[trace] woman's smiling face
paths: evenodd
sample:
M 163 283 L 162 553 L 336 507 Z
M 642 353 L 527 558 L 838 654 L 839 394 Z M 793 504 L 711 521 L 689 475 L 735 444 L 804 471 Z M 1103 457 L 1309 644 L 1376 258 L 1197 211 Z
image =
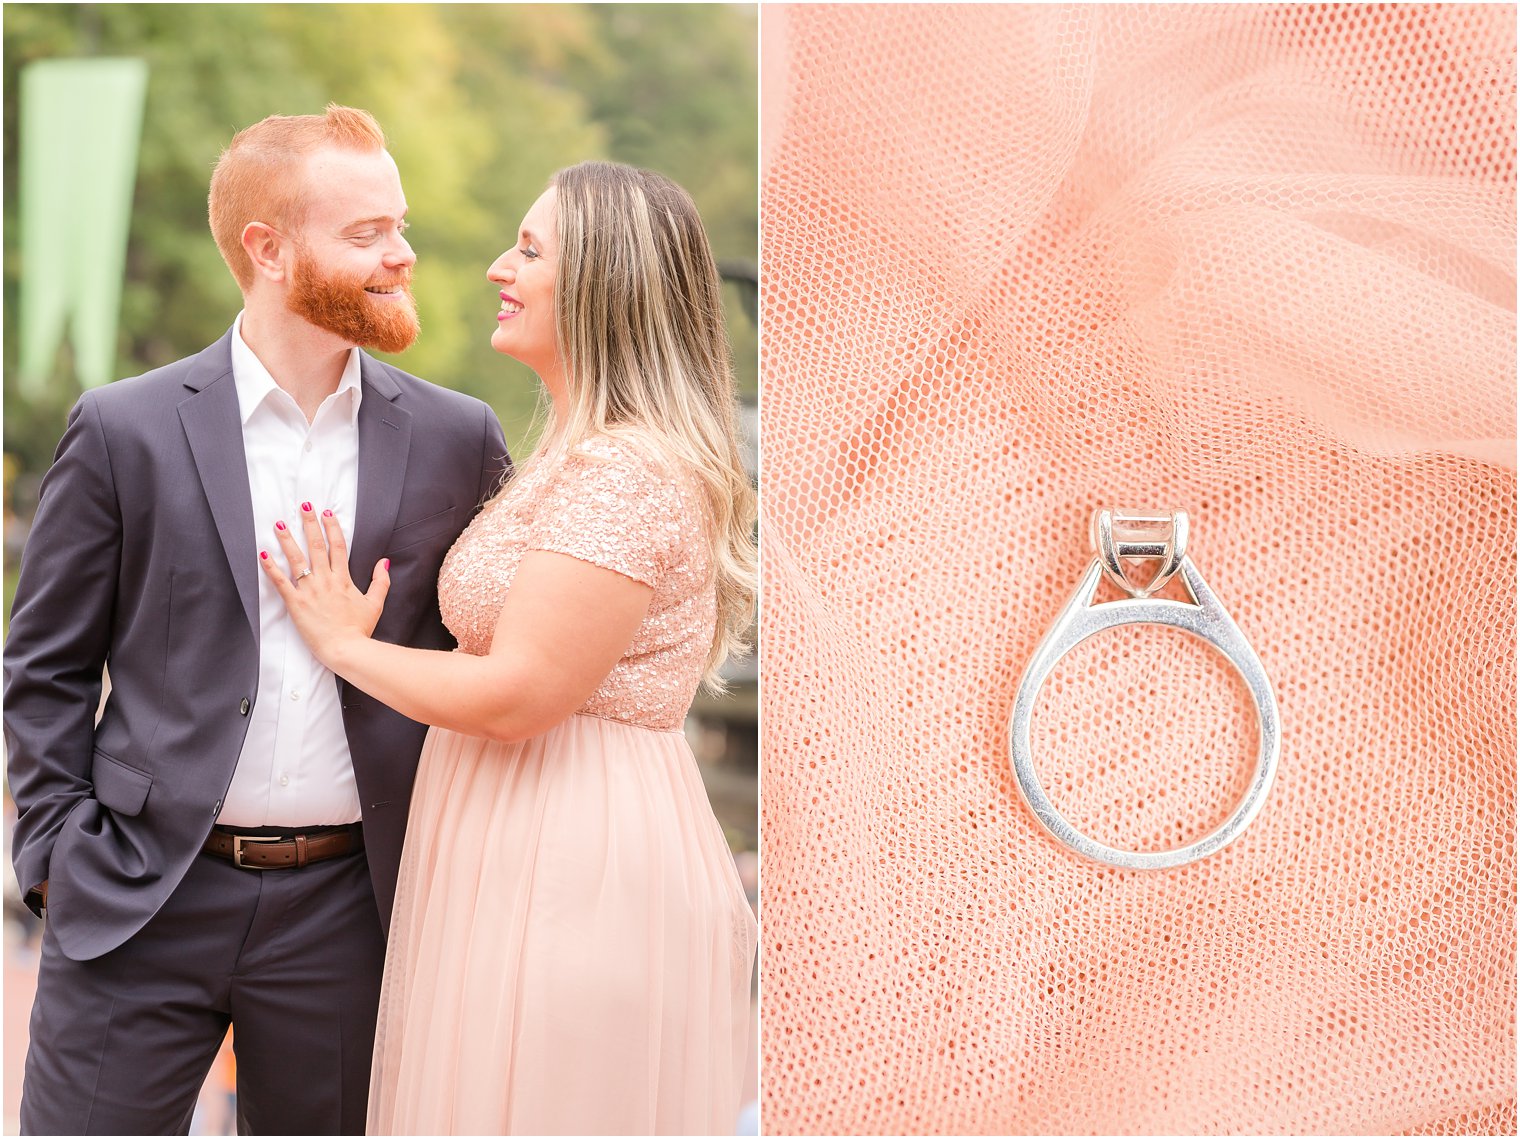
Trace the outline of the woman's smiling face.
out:
M 532 368 L 553 392 L 559 373 L 556 342 L 555 285 L 557 255 L 557 228 L 555 218 L 555 191 L 551 187 L 538 198 L 523 220 L 516 244 L 497 258 L 488 271 L 488 280 L 499 286 L 500 308 L 497 314 L 497 327 L 492 337 L 492 347 Z

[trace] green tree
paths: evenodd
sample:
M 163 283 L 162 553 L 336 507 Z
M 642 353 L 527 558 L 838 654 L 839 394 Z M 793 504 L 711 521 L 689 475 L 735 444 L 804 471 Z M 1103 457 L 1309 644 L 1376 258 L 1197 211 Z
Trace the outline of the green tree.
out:
M 316 113 L 330 100 L 365 107 L 382 121 L 401 169 L 419 258 L 415 285 L 424 334 L 398 363 L 412 372 L 485 398 L 502 416 L 510 442 L 521 448 L 537 399 L 537 383 L 525 369 L 490 350 L 497 292 L 485 280 L 486 267 L 513 240 L 519 221 L 555 169 L 588 158 L 607 157 L 657 168 L 688 187 L 701 208 L 719 259 L 754 264 L 756 223 L 756 12 L 737 6 L 439 5 L 43 4 L 5 7 L 4 213 L 8 234 L 17 234 L 17 74 L 32 60 L 75 55 L 130 55 L 148 60 L 150 75 L 120 331 L 119 373 L 127 376 L 172 361 L 212 341 L 225 330 L 241 301 L 206 227 L 205 198 L 210 169 L 234 131 L 270 113 Z M 13 387 L 16 345 L 5 345 L 5 446 L 22 475 L 13 485 L 26 488 L 45 467 L 77 390 L 65 351 L 47 395 L 26 400 Z M 729 305 L 740 382 L 753 391 L 756 371 L 754 326 L 738 304 Z M 10 238 L 4 255 L 5 317 L 12 327 L 26 271 Z
M 657 169 L 686 188 L 697 202 L 719 263 L 754 270 L 757 263 L 758 201 L 758 28 L 754 12 L 720 5 L 609 5 L 592 6 L 589 15 L 599 31 L 567 68 L 567 80 L 586 95 L 591 117 L 608 128 L 608 155 L 619 161 Z M 744 290 L 731 286 L 725 290 L 738 384 L 751 397 L 758 391 L 758 348 L 756 320 L 741 302 Z

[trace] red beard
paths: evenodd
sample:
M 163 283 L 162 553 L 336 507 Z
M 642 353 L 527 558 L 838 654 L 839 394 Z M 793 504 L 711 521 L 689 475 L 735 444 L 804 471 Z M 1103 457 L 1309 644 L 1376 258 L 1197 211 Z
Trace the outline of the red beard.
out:
M 420 326 L 410 288 L 410 269 L 389 280 L 346 277 L 338 274 L 323 276 L 306 250 L 299 250 L 292 272 L 292 286 L 287 308 L 312 324 L 335 334 L 349 343 L 387 353 L 401 353 L 416 340 Z M 403 299 L 378 299 L 365 292 L 366 285 L 382 287 L 400 284 L 406 293 Z

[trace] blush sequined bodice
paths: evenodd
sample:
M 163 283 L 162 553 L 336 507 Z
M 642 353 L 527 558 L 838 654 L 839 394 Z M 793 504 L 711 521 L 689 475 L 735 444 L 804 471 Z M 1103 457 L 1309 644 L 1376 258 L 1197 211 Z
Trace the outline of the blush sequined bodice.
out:
M 632 643 L 580 712 L 660 730 L 679 730 L 698 686 L 715 631 L 716 608 L 706 510 L 693 481 L 656 462 L 629 441 L 600 437 L 581 443 L 566 457 L 535 462 L 473 520 L 445 558 L 439 577 L 440 611 L 462 652 L 488 654 L 500 611 L 524 553 L 534 549 L 565 554 L 651 585 L 655 593 Z

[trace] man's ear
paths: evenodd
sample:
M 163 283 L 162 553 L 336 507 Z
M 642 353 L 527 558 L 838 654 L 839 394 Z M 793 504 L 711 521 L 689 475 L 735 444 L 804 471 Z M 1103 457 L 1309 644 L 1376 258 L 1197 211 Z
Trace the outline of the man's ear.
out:
M 252 221 L 245 226 L 241 235 L 241 244 L 256 273 L 273 282 L 281 282 L 286 279 L 287 273 L 286 255 L 288 251 L 288 243 L 285 237 L 264 222 Z

